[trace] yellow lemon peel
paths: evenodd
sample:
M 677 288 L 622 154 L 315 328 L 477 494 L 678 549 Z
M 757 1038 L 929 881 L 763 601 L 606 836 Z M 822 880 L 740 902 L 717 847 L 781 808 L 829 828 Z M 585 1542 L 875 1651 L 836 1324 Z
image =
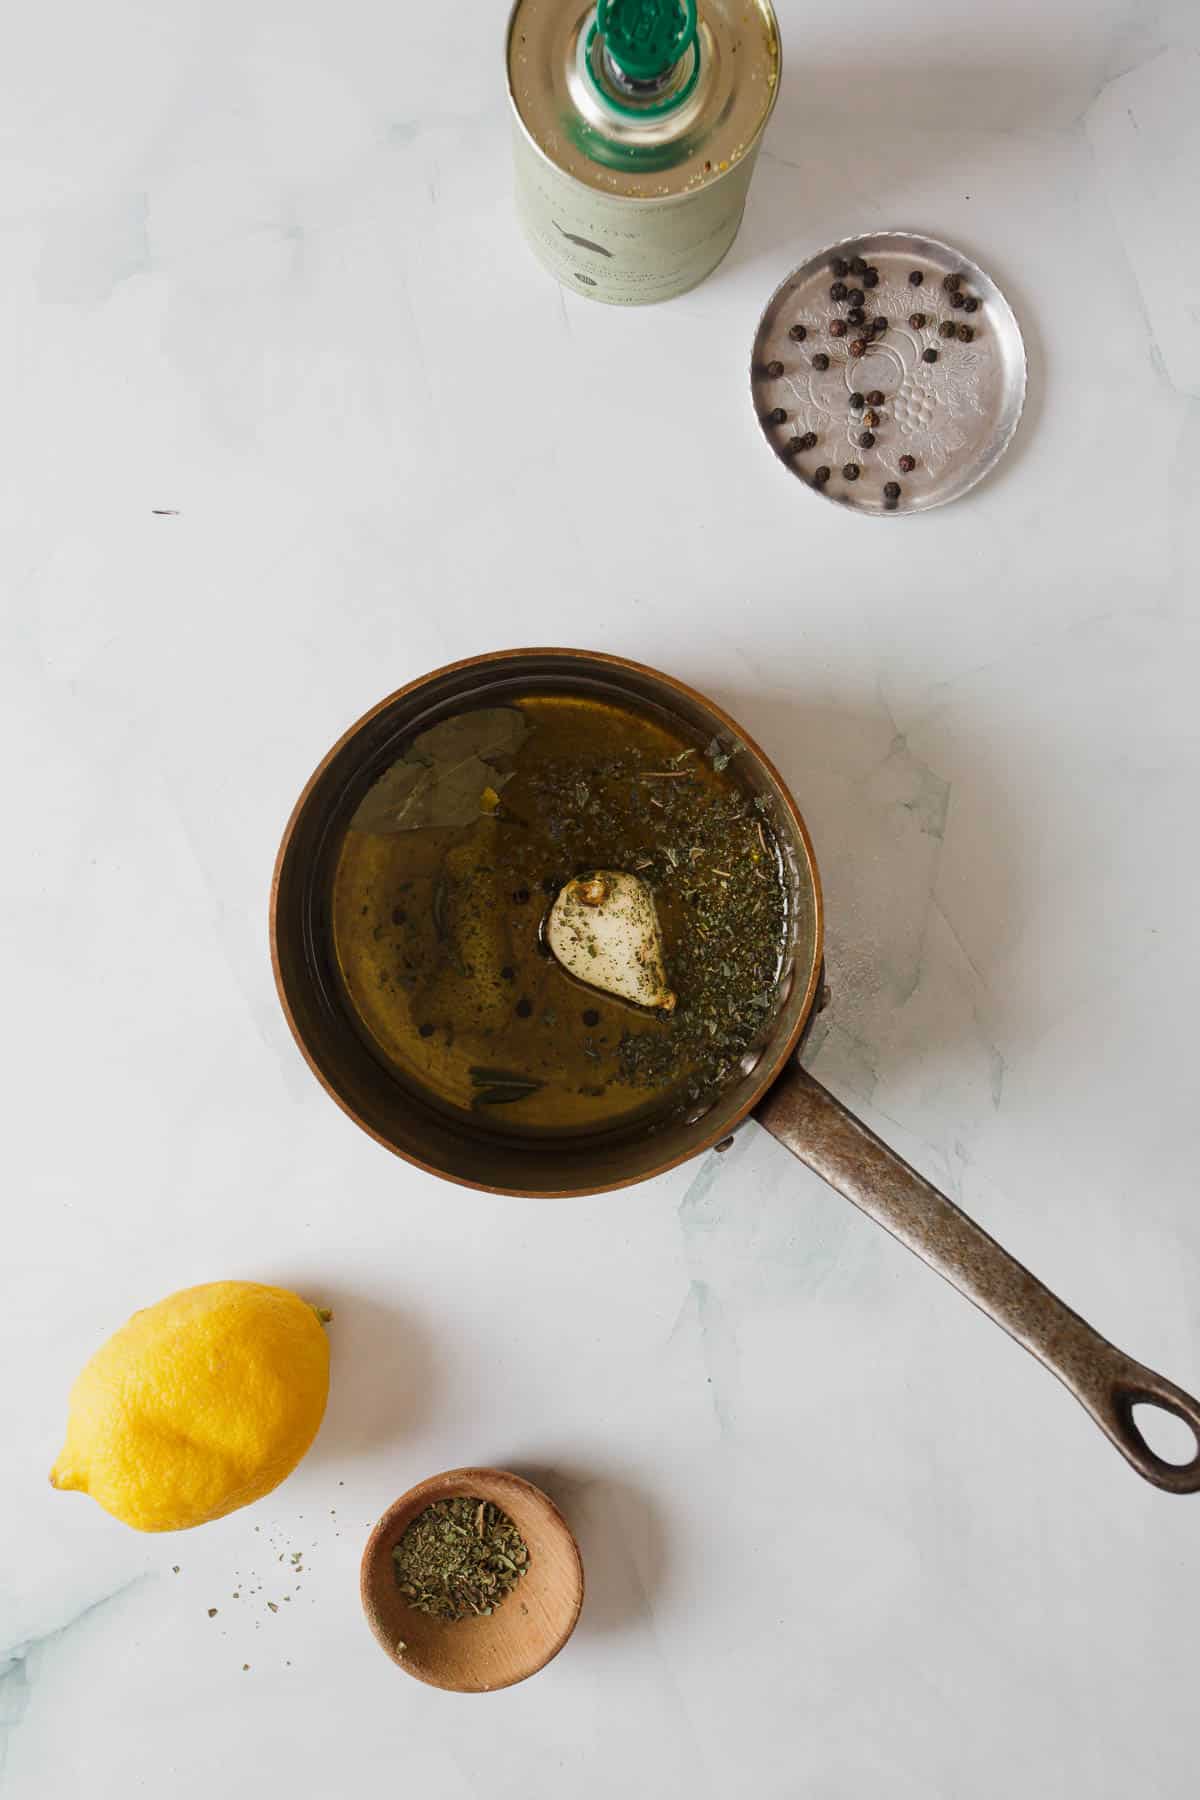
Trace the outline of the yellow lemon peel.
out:
M 323 1325 L 331 1315 L 284 1289 L 230 1280 L 185 1289 L 136 1314 L 91 1357 L 72 1388 L 65 1444 L 49 1477 L 55 1488 L 85 1492 L 124 1523 L 143 1531 L 183 1530 L 222 1516 L 267 1494 L 293 1470 L 316 1437 L 328 1395 L 329 1349 Z

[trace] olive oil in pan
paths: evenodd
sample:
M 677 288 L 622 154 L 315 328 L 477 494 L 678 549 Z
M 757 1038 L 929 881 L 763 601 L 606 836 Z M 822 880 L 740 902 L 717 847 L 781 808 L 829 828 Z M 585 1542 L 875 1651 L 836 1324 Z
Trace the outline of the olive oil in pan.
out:
M 773 1005 L 787 923 L 787 897 L 780 856 L 768 820 L 738 782 L 735 745 L 694 743 L 665 722 L 620 703 L 568 694 L 532 694 L 503 707 L 461 714 L 423 735 L 370 789 L 344 836 L 333 881 L 334 949 L 349 1006 L 378 1056 L 442 1107 L 471 1112 L 493 1130 L 542 1133 L 592 1131 L 693 1103 L 721 1084 L 759 1032 Z M 677 997 L 673 1012 L 656 1014 L 587 986 L 556 963 L 544 944 L 543 921 L 564 882 L 596 869 L 634 873 L 651 893 L 662 935 L 667 981 Z

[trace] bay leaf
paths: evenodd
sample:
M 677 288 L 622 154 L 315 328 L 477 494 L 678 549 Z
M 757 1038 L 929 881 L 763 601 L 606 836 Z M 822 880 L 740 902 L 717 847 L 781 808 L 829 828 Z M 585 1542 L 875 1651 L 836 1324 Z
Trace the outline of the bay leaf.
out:
M 459 714 L 439 722 L 415 738 L 405 760 L 413 758 L 436 765 L 450 765 L 470 755 L 489 760 L 500 755 L 515 753 L 528 734 L 528 723 L 517 708 L 500 707 Z
M 405 829 L 405 821 L 412 809 L 420 807 L 422 793 L 432 785 L 431 771 L 423 765 L 402 760 L 395 763 L 371 787 L 357 809 L 351 821 L 352 828 L 369 832 L 384 833 Z
M 499 792 L 512 776 L 500 774 L 477 756 L 469 756 L 447 768 L 435 764 L 429 786 L 418 796 L 420 803 L 395 829 L 409 829 L 421 826 L 460 827 L 472 824 L 481 816 L 483 794 L 489 786 Z
M 496 795 L 512 777 L 492 766 L 494 759 L 515 754 L 528 732 L 528 724 L 517 708 L 489 708 L 450 717 L 417 736 L 403 758 L 394 763 L 370 788 L 351 819 L 352 828 L 382 835 L 427 827 L 457 828 L 471 825 L 483 810 L 483 797 L 489 789 Z

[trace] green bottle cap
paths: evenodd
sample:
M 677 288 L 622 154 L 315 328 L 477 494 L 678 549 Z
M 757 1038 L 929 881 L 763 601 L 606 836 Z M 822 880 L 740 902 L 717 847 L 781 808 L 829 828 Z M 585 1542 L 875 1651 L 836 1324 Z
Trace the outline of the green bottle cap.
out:
M 635 82 L 652 82 L 677 63 L 695 40 L 697 29 L 697 0 L 598 0 L 597 29 L 612 60 L 628 79 Z

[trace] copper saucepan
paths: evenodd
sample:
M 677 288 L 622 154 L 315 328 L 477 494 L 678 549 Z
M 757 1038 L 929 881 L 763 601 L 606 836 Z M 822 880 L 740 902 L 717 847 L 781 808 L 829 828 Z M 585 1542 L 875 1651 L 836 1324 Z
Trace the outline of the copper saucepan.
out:
M 568 1196 L 611 1190 L 661 1173 L 713 1146 L 750 1113 L 790 1151 L 944 1277 L 1059 1377 L 1139 1474 L 1170 1493 L 1200 1492 L 1200 1404 L 1182 1389 L 1119 1351 L 1054 1295 L 975 1223 L 854 1117 L 801 1067 L 796 1053 L 818 997 L 822 972 L 822 900 L 813 847 L 794 800 L 771 762 L 736 723 L 707 698 L 663 673 L 606 654 L 535 648 L 498 653 L 452 664 L 398 690 L 357 722 L 329 752 L 303 791 L 284 833 L 271 889 L 271 942 L 277 988 L 292 1031 L 314 1073 L 341 1107 L 384 1146 L 426 1170 L 469 1186 L 526 1196 Z M 629 702 L 672 719 L 694 738 L 733 737 L 741 748 L 737 764 L 743 783 L 766 807 L 783 851 L 790 892 L 790 929 L 779 1005 L 763 1039 L 743 1059 L 737 1077 L 699 1112 L 663 1123 L 554 1141 L 495 1134 L 481 1124 L 440 1114 L 391 1075 L 349 1023 L 334 965 L 329 930 L 330 877 L 345 824 L 365 790 L 419 731 L 452 712 L 513 700 L 534 691 L 570 691 Z M 1157 1406 L 1187 1422 L 1197 1439 L 1197 1453 L 1184 1465 L 1169 1463 L 1150 1449 L 1132 1413 L 1139 1403 Z

